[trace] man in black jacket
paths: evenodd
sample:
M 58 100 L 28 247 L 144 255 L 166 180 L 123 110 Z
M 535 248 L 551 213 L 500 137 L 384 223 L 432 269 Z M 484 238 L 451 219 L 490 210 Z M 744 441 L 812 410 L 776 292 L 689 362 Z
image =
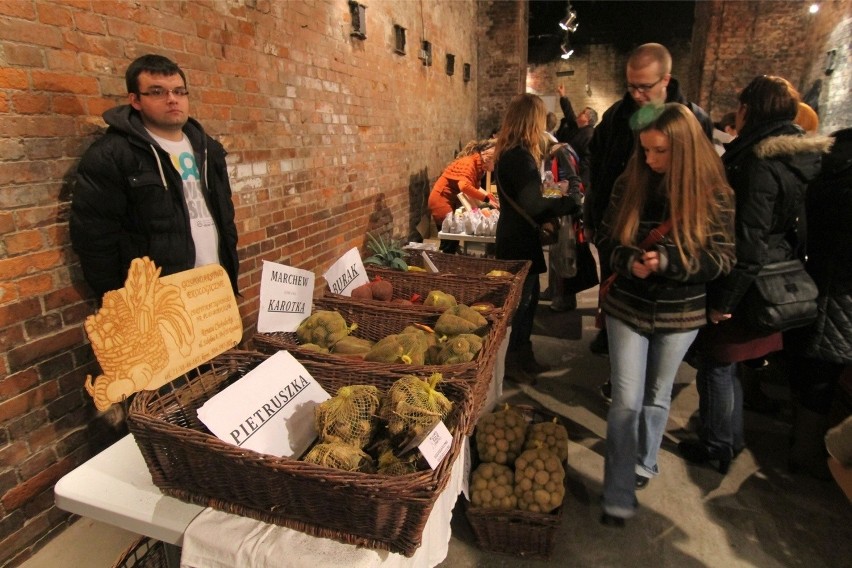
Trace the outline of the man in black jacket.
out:
M 696 104 L 688 102 L 680 90 L 677 80 L 671 76 L 672 58 L 666 47 L 656 43 L 649 43 L 638 46 L 628 58 L 626 69 L 627 91 L 623 97 L 606 110 L 599 125 L 595 129 L 590 145 L 591 159 L 591 185 L 586 191 L 584 206 L 584 227 L 587 237 L 594 241 L 594 235 L 603 218 L 615 180 L 623 173 L 634 146 L 634 133 L 630 120 L 643 108 L 673 102 L 684 104 L 694 113 L 708 137 L 712 141 L 713 124 L 706 112 Z M 594 353 L 608 354 L 608 341 L 605 329 L 601 331 L 589 347 Z M 600 259 L 601 283 L 611 274 L 607 259 Z
M 129 103 L 106 111 L 103 117 L 108 126 L 107 132 L 87 150 L 79 165 L 71 203 L 70 236 L 86 281 L 97 295 L 123 287 L 131 261 L 136 257 L 148 256 L 166 275 L 213 263 L 222 264 L 236 293 L 238 268 L 235 216 L 223 147 L 205 133 L 200 124 L 189 116 L 189 94 L 184 73 L 175 63 L 162 56 L 149 54 L 140 57 L 131 63 L 125 74 Z
M 590 107 L 585 107 L 579 114 L 575 113 L 571 101 L 565 94 L 565 87 L 560 84 L 558 88 L 560 105 L 563 115 L 555 135 L 558 141 L 569 144 L 579 156 L 579 174 L 586 188 L 590 187 L 590 145 L 598 118 L 597 112 Z

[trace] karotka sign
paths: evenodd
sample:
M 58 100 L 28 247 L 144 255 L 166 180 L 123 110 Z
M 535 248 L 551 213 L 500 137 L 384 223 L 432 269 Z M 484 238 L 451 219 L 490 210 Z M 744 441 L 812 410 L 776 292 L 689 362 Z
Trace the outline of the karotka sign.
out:
M 297 360 L 288 351 L 280 351 L 270 357 L 233 384 L 211 398 L 198 409 L 198 417 L 214 435 L 223 441 L 247 449 L 280 457 L 300 457 L 317 437 L 314 421 L 314 410 L 316 405 L 331 397 Z
M 243 332 L 240 316 L 229 278 L 221 265 L 210 265 L 159 278 L 160 270 L 148 257 L 132 260 L 124 288 L 106 293 L 99 311 L 86 319 L 84 326 L 103 374 L 93 379 L 90 374 L 86 379 L 85 388 L 92 397 L 98 410 L 103 410 L 136 392 L 156 389 L 238 344 Z
M 369 279 L 364 268 L 360 254 L 357 248 L 353 248 L 348 251 L 338 260 L 324 273 L 324 277 L 328 284 L 330 291 L 335 294 L 346 296 L 350 296 L 352 291 L 359 286 L 368 283 Z
M 310 315 L 311 311 L 315 280 L 315 276 L 312 272 L 264 260 L 262 271 L 260 293 L 260 307 L 257 328 L 258 332 L 291 332 L 296 330 L 301 322 Z

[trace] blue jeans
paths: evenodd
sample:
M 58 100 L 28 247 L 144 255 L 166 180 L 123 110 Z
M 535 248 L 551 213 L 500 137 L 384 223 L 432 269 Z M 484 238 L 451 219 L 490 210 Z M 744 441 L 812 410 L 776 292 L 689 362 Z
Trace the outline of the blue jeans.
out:
M 531 338 L 534 322 L 535 313 L 539 301 L 540 291 L 539 274 L 534 274 L 528 273 L 523 285 L 521 297 L 518 307 L 512 319 L 512 329 L 508 347 L 508 351 L 518 351 L 526 345 L 531 345 Z
M 699 437 L 709 450 L 717 455 L 732 455 L 744 448 L 743 405 L 742 385 L 737 375 L 737 364 L 719 362 L 704 354 L 701 358 L 696 377 L 696 382 L 699 395 L 699 414 L 701 422 Z
M 617 318 L 606 316 L 611 367 L 612 399 L 608 415 L 603 497 L 603 511 L 611 515 L 626 518 L 633 516 L 637 505 L 635 494 L 635 474 L 653 478 L 658 474 L 657 457 L 668 418 L 673 383 L 681 361 L 699 330 L 670 332 L 640 333 Z

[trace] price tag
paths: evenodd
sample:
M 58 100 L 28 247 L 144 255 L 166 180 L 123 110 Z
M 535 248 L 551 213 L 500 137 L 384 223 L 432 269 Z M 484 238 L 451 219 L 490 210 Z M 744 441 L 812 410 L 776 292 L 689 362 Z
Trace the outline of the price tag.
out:
M 418 446 L 418 448 L 433 470 L 435 469 L 449 452 L 452 444 L 452 436 L 448 429 L 442 421 L 439 421 Z
M 470 488 L 471 462 L 470 439 L 471 438 L 466 436 L 464 441 L 463 454 L 463 476 L 462 491 L 469 502 L 470 500 Z

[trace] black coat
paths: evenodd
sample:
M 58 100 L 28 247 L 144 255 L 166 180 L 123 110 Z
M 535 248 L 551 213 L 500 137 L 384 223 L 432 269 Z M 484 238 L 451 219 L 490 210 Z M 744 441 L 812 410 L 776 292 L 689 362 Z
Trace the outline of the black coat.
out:
M 168 155 L 147 133 L 137 112 L 127 105 L 107 110 L 103 117 L 110 128 L 85 153 L 79 165 L 71 202 L 70 235 L 73 248 L 79 257 L 84 277 L 97 295 L 123 287 L 131 261 L 136 257 L 148 256 L 162 271 L 163 276 L 194 268 L 195 250 L 181 177 Z M 204 187 L 203 193 L 219 234 L 219 259 L 228 274 L 235 293 L 237 289 L 238 260 L 236 251 L 237 234 L 224 148 L 205 133 L 198 121 L 190 118 L 183 130 L 192 144 Z
M 537 228 L 524 218 L 510 203 L 508 197 L 534 221 L 540 223 L 551 217 L 576 214 L 580 212 L 580 193 L 558 198 L 548 198 L 543 196 L 540 170 L 534 158 L 527 150 L 520 147 L 515 147 L 505 151 L 499 156 L 496 167 L 496 173 L 500 202 L 500 213 L 496 234 L 496 255 L 498 259 L 517 260 L 532 260 L 531 274 L 538 274 L 546 272 L 547 268 Z
M 596 231 L 601 224 L 616 179 L 624 172 L 628 160 L 634 148 L 635 137 L 629 123 L 630 118 L 639 108 L 628 92 L 623 98 L 615 103 L 605 112 L 599 125 L 595 127 L 590 146 L 591 158 L 591 187 L 587 188 L 584 206 L 584 219 L 586 228 Z M 667 87 L 666 103 L 677 102 L 688 106 L 699 121 L 708 138 L 712 141 L 713 124 L 706 112 L 696 104 L 687 102 L 680 89 L 677 80 L 672 77 Z
M 559 102 L 563 113 L 563 117 L 557 130 L 555 136 L 559 142 L 567 143 L 573 148 L 579 157 L 578 172 L 586 189 L 590 186 L 591 181 L 590 172 L 591 163 L 590 144 L 594 131 L 594 127 L 590 125 L 581 128 L 577 123 L 577 117 L 569 98 L 560 96 Z
M 852 246 L 852 139 L 852 128 L 834 133 L 835 142 L 830 153 L 823 160 L 822 172 L 808 188 L 806 203 L 808 224 L 807 247 L 808 256 L 806 267 L 819 287 L 819 317 L 813 325 L 802 330 L 804 353 L 812 357 L 836 363 L 852 364 Z

